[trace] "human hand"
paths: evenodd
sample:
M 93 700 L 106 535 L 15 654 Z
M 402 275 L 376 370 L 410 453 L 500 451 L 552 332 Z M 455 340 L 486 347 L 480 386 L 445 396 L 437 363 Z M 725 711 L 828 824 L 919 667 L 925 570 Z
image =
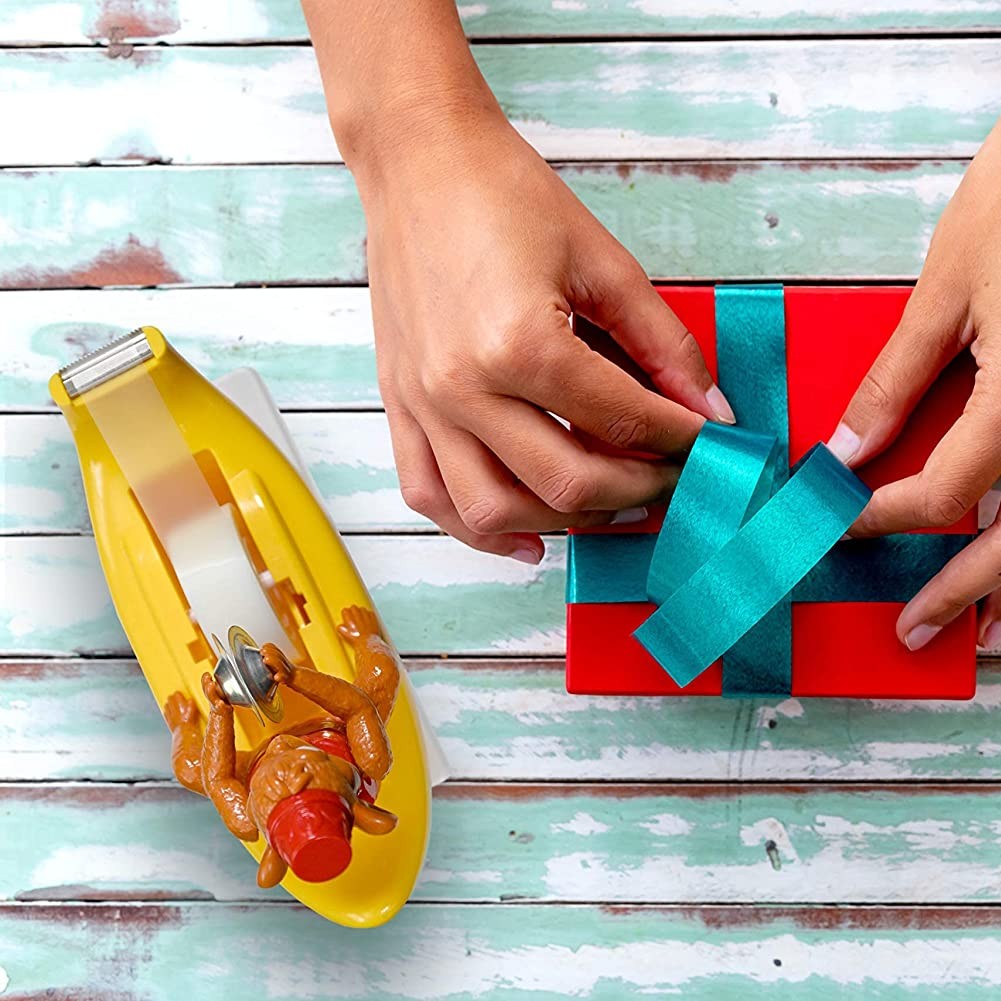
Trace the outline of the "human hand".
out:
M 914 407 L 945 366 L 969 347 L 978 367 L 975 386 L 963 414 L 935 448 L 921 472 L 878 489 L 850 533 L 857 537 L 952 525 L 977 504 L 1001 474 L 1001 183 L 1001 122 L 985 142 L 939 221 L 919 280 L 898 327 L 856 393 L 830 443 L 832 450 L 853 467 L 863 464 L 893 442 Z M 897 635 L 911 650 L 921 648 L 969 605 L 988 595 L 979 618 L 979 640 L 985 647 L 1001 646 L 1001 515 L 991 526 L 958 555 L 912 599 L 898 618 Z
M 676 460 L 686 452 L 706 418 L 733 422 L 733 412 L 707 371 L 696 342 L 655 291 L 637 263 L 503 118 L 484 113 L 459 126 L 453 121 L 445 135 L 425 126 L 396 150 L 391 167 L 355 169 L 368 221 L 368 253 L 380 386 L 389 420 L 402 491 L 408 505 L 472 547 L 538 564 L 545 550 L 538 532 L 610 522 L 616 513 L 664 496 L 677 478 Z M 658 392 L 649 389 L 577 338 L 568 324 L 573 310 L 602 326 L 650 377 Z M 655 459 L 614 454 L 615 450 L 650 453 Z M 549 414 L 571 422 L 580 434 L 571 433 Z

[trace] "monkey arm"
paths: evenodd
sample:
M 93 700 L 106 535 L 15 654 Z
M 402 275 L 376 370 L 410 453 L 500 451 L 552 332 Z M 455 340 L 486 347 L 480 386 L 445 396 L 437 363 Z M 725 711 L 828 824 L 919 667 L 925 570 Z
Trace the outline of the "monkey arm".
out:
M 399 687 L 401 668 L 399 658 L 392 646 L 376 633 L 367 637 L 366 641 L 355 647 L 356 657 L 356 675 L 355 684 L 370 697 L 378 712 L 381 719 L 386 723 L 391 715 Z
M 378 711 L 370 698 L 358 687 L 338 677 L 291 664 L 281 651 L 272 644 L 265 644 L 261 649 L 262 659 L 277 681 L 286 685 L 345 723 L 346 735 L 357 764 L 365 774 L 376 780 L 384 779 L 393 761 L 384 727 Z
M 384 722 L 388 721 L 399 688 L 401 665 L 396 651 L 383 636 L 377 615 L 371 609 L 358 606 L 350 606 L 342 611 L 343 622 L 337 626 L 339 635 L 354 649 L 356 674 L 355 684 L 371 698 Z
M 246 784 L 237 778 L 238 756 L 235 745 L 235 731 L 232 707 L 225 703 L 220 696 L 219 700 L 213 699 L 204 737 L 202 753 L 202 779 L 206 793 L 231 832 L 240 839 L 251 841 L 258 839 L 258 832 L 256 825 L 250 817 L 247 804 L 248 794 Z
M 206 795 L 202 780 L 201 757 L 202 740 L 199 711 L 195 702 L 181 691 L 176 691 L 169 697 L 163 707 L 164 716 L 172 736 L 171 764 L 175 776 L 184 787 L 201 795 Z

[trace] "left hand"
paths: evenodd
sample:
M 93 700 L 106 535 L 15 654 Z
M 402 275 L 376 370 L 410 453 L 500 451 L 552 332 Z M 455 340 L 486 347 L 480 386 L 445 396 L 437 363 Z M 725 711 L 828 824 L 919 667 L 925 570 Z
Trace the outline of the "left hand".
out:
M 857 391 L 829 444 L 833 451 L 854 468 L 874 457 L 894 440 L 914 407 L 946 365 L 969 347 L 978 366 L 974 389 L 961 417 L 936 446 L 921 472 L 877 489 L 850 534 L 861 537 L 952 525 L 975 506 L 1001 475 L 1001 169 L 1001 125 L 999 121 L 971 165 L 936 227 L 922 272 L 897 329 Z M 957 556 L 913 598 L 898 618 L 897 635 L 910 650 L 920 649 L 971 604 L 988 595 L 979 618 L 979 643 L 986 647 L 1001 645 L 1001 515 L 994 524 Z

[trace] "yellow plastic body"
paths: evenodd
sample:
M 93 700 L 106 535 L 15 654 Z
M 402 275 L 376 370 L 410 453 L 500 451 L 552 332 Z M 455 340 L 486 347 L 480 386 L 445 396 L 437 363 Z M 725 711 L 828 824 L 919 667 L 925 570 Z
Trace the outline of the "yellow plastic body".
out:
M 71 401 L 58 374 L 51 379 L 50 392 L 68 420 L 75 440 L 98 552 L 116 610 L 159 707 L 178 689 L 190 694 L 207 716 L 208 706 L 201 689 L 200 676 L 216 664 L 207 639 L 191 621 L 185 596 L 118 463 L 88 412 L 88 399 L 115 392 L 126 380 L 151 377 L 218 500 L 233 502 L 242 536 L 259 572 L 267 568 L 277 585 L 270 590 L 271 603 L 297 648 L 286 652 L 320 670 L 352 680 L 354 657 L 335 631 L 341 610 L 349 605 L 373 606 L 369 594 L 328 518 L 301 477 L 273 442 L 236 406 L 169 347 L 159 330 L 143 327 L 154 357 Z M 290 873 L 281 883 L 288 892 L 323 917 L 350 927 L 374 927 L 390 919 L 409 898 L 423 862 L 430 825 L 430 792 L 421 733 L 408 685 L 403 683 L 388 728 L 395 764 L 379 790 L 378 804 L 398 815 L 399 824 L 391 834 L 375 837 L 356 830 L 352 838 L 353 858 L 345 873 L 324 884 L 305 883 Z M 236 709 L 237 747 L 251 749 L 288 726 L 322 715 L 314 705 L 292 691 L 283 691 L 285 714 L 280 723 L 262 726 L 249 709 Z M 246 847 L 258 860 L 266 847 L 263 836 Z M 156 475 L 157 455 L 149 454 L 149 475 Z

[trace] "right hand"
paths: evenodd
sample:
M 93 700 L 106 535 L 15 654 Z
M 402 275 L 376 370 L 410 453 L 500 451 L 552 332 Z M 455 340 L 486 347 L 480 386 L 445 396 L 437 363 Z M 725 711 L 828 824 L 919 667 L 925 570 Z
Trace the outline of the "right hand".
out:
M 677 479 L 677 465 L 707 418 L 732 422 L 734 414 L 708 372 L 694 338 L 655 292 L 639 264 L 502 117 L 483 115 L 462 127 L 417 127 L 395 137 L 388 161 L 354 170 L 368 218 L 368 254 L 379 373 L 403 495 L 409 506 L 474 548 L 538 564 L 545 550 L 539 532 L 606 523 L 619 511 L 665 497 Z M 568 322 L 574 310 L 607 330 L 657 386 L 654 392 L 575 337 Z M 615 454 L 616 450 L 653 454 L 657 460 Z M 549 414 L 571 422 L 581 434 L 572 434 Z

